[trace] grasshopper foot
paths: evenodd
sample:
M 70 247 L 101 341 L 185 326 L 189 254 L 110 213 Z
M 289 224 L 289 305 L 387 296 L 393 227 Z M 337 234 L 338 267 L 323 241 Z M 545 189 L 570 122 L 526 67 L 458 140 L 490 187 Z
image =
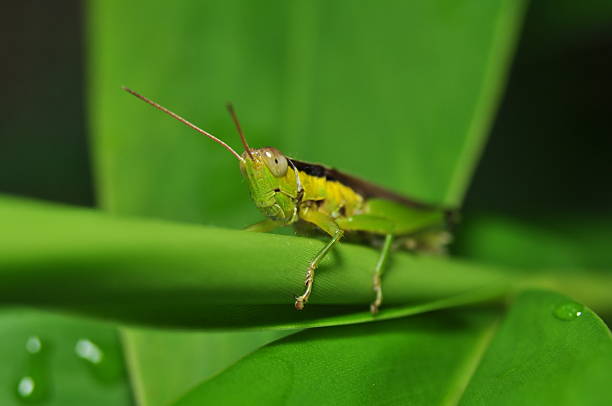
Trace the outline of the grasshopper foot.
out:
M 306 288 L 304 294 L 296 298 L 295 305 L 296 310 L 303 310 L 305 304 L 308 300 L 311 293 L 314 279 L 314 269 L 311 264 L 306 274 L 305 284 Z

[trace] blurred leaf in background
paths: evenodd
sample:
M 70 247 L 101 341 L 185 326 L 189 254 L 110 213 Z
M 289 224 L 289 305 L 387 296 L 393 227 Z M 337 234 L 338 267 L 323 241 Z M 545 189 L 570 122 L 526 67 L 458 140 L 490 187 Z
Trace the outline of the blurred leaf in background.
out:
M 90 206 L 94 204 L 93 186 L 90 178 L 92 171 L 89 160 L 85 95 L 84 46 L 82 35 L 84 22 L 82 18 L 84 3 L 76 1 L 66 2 L 52 6 L 31 0 L 3 4 L 3 11 L 0 15 L 2 62 L 0 66 L 2 89 L 0 98 L 0 191 L 64 202 L 73 204 Z
M 534 1 L 526 14 L 525 25 L 511 73 L 506 94 L 486 148 L 465 202 L 462 227 L 458 227 L 456 253 L 472 259 L 533 268 L 539 266 L 572 266 L 595 268 L 607 272 L 611 271 L 612 257 L 608 247 L 612 237 L 609 226 L 612 222 L 612 189 L 607 187 L 612 171 L 609 102 L 612 85 L 609 74 L 612 69 L 612 3 L 606 0 L 596 0 L 579 4 L 569 0 L 555 1 Z
M 239 142 L 223 104 L 233 100 L 252 146 L 272 145 L 299 159 L 326 163 L 415 197 L 435 203 L 459 204 L 483 141 L 500 91 L 524 3 L 515 1 L 465 2 L 460 7 L 451 2 L 421 3 L 390 2 L 383 6 L 371 1 L 354 8 L 351 2 L 254 2 L 234 1 L 183 2 L 171 8 L 148 4 L 146 18 L 141 18 L 143 8 L 139 3 L 93 2 L 90 12 L 91 119 L 101 205 L 111 211 L 243 227 L 257 218 L 232 156 L 209 141 L 118 90 L 123 83 L 164 104 L 236 146 Z

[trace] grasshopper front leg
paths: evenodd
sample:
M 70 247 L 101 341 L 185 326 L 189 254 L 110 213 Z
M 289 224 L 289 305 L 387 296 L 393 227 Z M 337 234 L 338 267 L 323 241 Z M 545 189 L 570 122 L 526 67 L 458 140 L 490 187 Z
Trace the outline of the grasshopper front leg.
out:
M 308 300 L 312 291 L 314 280 L 315 270 L 326 255 L 330 250 L 344 234 L 342 230 L 332 218 L 320 212 L 305 209 L 300 212 L 300 218 L 315 225 L 324 231 L 333 238 L 322 248 L 311 262 L 306 273 L 305 285 L 306 287 L 305 292 L 300 296 L 296 298 L 295 307 L 298 311 L 304 309 L 304 305 Z

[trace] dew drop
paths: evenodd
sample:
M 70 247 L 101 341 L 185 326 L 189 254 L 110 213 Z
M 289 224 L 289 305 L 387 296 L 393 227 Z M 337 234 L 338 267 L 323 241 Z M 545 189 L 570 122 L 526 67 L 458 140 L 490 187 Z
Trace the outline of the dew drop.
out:
M 27 352 L 31 354 L 35 354 L 40 352 L 42 348 L 42 343 L 40 337 L 36 336 L 30 336 L 26 341 L 25 347 Z
M 19 396 L 25 398 L 29 398 L 34 392 L 36 386 L 34 381 L 32 377 L 28 376 L 25 376 L 20 379 L 18 384 L 17 391 Z
M 76 341 L 74 348 L 75 354 L 85 363 L 87 368 L 95 379 L 99 382 L 105 384 L 115 383 L 121 379 L 123 371 L 121 359 L 116 349 L 115 350 L 110 346 L 105 346 L 88 338 L 82 338 Z
M 555 308 L 553 312 L 554 316 L 561 320 L 567 321 L 571 321 L 576 319 L 582 315 L 585 307 L 581 304 L 574 302 L 568 302 L 560 305 Z
M 93 364 L 99 364 L 104 359 L 104 354 L 100 348 L 94 343 L 88 339 L 79 339 L 75 346 L 75 353 L 81 358 Z
M 16 383 L 16 396 L 21 403 L 34 403 L 43 401 L 48 398 L 49 388 L 48 354 L 46 343 L 37 335 L 30 335 L 25 341 L 24 349 L 27 354 L 23 368 Z
M 39 379 L 33 375 L 26 375 L 21 377 L 17 383 L 16 392 L 17 397 L 20 403 L 37 403 L 45 401 L 47 398 L 47 392 L 45 385 L 41 385 Z

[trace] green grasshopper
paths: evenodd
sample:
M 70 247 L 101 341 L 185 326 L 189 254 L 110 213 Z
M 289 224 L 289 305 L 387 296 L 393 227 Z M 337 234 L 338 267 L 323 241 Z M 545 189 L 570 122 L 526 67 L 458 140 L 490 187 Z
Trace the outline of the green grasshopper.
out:
M 253 201 L 267 219 L 246 228 L 251 231 L 267 232 L 282 226 L 294 225 L 298 231 L 318 230 L 328 234 L 331 238 L 310 263 L 306 273 L 304 294 L 295 297 L 295 308 L 302 311 L 312 292 L 316 268 L 327 254 L 342 237 L 347 237 L 374 245 L 382 246 L 381 254 L 374 268 L 373 281 L 374 299 L 370 307 L 372 314 L 376 314 L 383 301 L 381 278 L 387 261 L 393 248 L 401 248 L 414 252 L 444 253 L 445 247 L 450 241 L 450 234 L 447 230 L 454 212 L 412 200 L 376 185 L 327 167 L 297 160 L 286 156 L 273 147 L 254 149 L 249 147 L 233 107 L 227 106 L 242 141 L 244 152 L 239 154 L 223 141 L 153 101 L 125 87 L 123 89 L 223 146 L 238 159 L 241 172 L 247 181 Z

